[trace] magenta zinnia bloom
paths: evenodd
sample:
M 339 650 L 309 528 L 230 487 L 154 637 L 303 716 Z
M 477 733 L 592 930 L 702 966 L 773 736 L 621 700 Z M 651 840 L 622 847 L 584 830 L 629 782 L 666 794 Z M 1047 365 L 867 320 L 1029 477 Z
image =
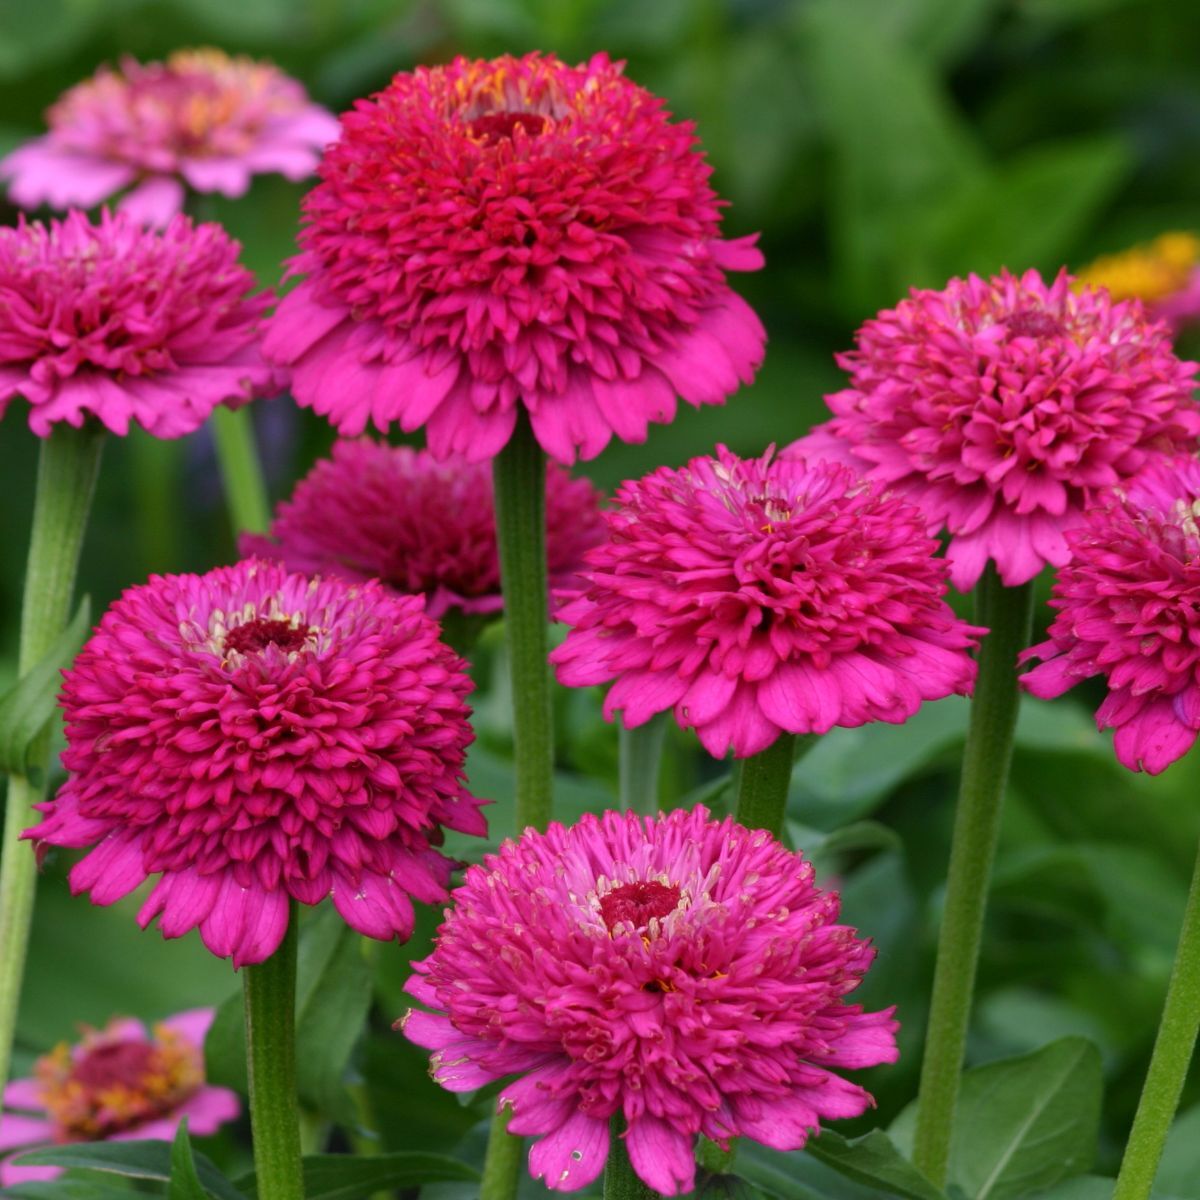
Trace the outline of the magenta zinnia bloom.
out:
M 283 560 L 290 570 L 359 579 L 378 578 L 400 592 L 425 595 L 429 616 L 440 617 L 450 608 L 471 614 L 500 612 L 502 604 L 491 471 L 487 464 L 458 461 L 437 462 L 427 451 L 383 445 L 365 439 L 335 443 L 331 459 L 320 461 L 277 510 L 268 536 L 244 534 L 238 544 L 242 553 Z M 547 553 L 551 588 L 569 589 L 582 565 L 582 553 L 604 537 L 599 510 L 602 495 L 585 479 L 572 479 L 564 469 L 551 465 L 546 480 Z
M 583 593 L 558 611 L 558 618 L 574 627 L 550 659 L 558 665 L 558 681 L 572 687 L 615 681 L 604 704 L 606 717 L 620 710 L 631 728 L 672 707 L 680 726 L 693 728 L 712 755 L 752 756 L 774 742 L 782 732 L 811 733 L 873 721 L 903 722 L 926 700 L 970 692 L 977 668 L 968 652 L 982 631 L 958 620 L 944 601 L 946 569 L 917 509 L 837 464 L 771 457 L 741 460 L 721 446 L 715 458 L 695 458 L 683 469 L 662 468 L 617 490 L 618 507 L 604 514 L 610 539 L 587 554 Z
M 10 199 L 21 207 L 89 208 L 130 187 L 119 207 L 144 224 L 162 226 L 184 208 L 185 185 L 197 192 L 219 192 L 235 198 L 245 193 L 254 174 L 275 173 L 297 180 L 314 173 L 323 148 L 338 137 L 339 125 L 330 113 L 309 101 L 302 86 L 271 65 L 209 49 L 178 51 L 163 62 L 143 64 L 125 56 L 118 71 L 103 65 L 92 78 L 69 89 L 47 114 L 49 132 L 0 160 L 0 178 L 8 178 Z
M 874 952 L 851 928 L 837 924 L 838 896 L 814 887 L 812 866 L 768 836 L 697 809 L 649 819 L 629 812 L 586 816 L 570 830 L 553 823 L 544 834 L 533 830 L 468 871 L 428 958 L 419 964 L 406 989 L 435 1013 L 411 1011 L 401 1024 L 409 1039 L 434 1051 L 432 1077 L 452 1092 L 469 1091 L 508 1075 L 522 1075 L 500 1092 L 500 1104 L 511 1108 L 510 1133 L 542 1136 L 529 1152 L 530 1169 L 552 1190 L 577 1191 L 599 1175 L 609 1150 L 609 1117 L 620 1111 L 628 1122 L 626 1143 L 634 1169 L 647 1186 L 666 1196 L 693 1190 L 695 1136 L 701 1133 L 723 1145 L 741 1135 L 784 1150 L 801 1148 L 823 1120 L 859 1116 L 873 1101 L 867 1092 L 835 1072 L 896 1061 L 894 1010 L 872 1013 L 844 1002 L 868 968 Z
M 444 901 L 452 863 L 437 852 L 442 827 L 483 835 L 485 819 L 461 783 L 465 749 L 473 737 L 464 700 L 471 687 L 460 659 L 440 641 L 419 597 L 398 597 L 379 586 L 290 574 L 280 565 L 250 560 L 200 576 L 166 576 L 127 591 L 111 608 L 66 675 L 61 699 L 66 720 L 68 780 L 55 799 L 40 806 L 46 819 L 24 835 L 47 845 L 95 848 L 70 871 L 72 892 L 90 892 L 93 904 L 112 904 L 154 874 L 162 874 L 138 915 L 143 928 L 158 915 L 164 937 L 177 937 L 198 926 L 206 947 L 239 965 L 268 958 L 286 931 L 289 897 L 313 905 L 327 896 L 352 927 L 375 939 L 408 938 L 414 921 L 410 896 L 428 903 Z
M 282 389 L 284 376 L 262 361 L 256 325 L 271 301 L 269 293 L 251 297 L 253 274 L 238 263 L 239 246 L 216 224 L 193 225 L 186 217 L 176 217 L 162 234 L 145 231 L 127 216 L 104 214 L 96 226 L 78 212 L 47 225 L 22 219 L 16 228 L 0 228 L 0 417 L 13 397 L 20 394 L 30 404 L 29 423 L 34 433 L 45 438 L 59 421 L 79 427 L 89 415 L 118 435 L 126 434 L 132 419 L 156 437 L 171 438 L 195 431 L 219 403 L 236 408 L 253 397 L 274 395 Z
M 73 1045 L 64 1042 L 35 1063 L 33 1077 L 11 1081 L 4 1090 L 4 1111 L 0 1119 L 0 1151 L 82 1141 L 145 1139 L 173 1140 L 180 1121 L 186 1116 L 190 1135 L 207 1135 L 239 1116 L 240 1104 L 234 1091 L 206 1085 L 203 1052 L 204 1039 L 215 1013 L 210 1009 L 198 1009 L 171 1016 L 148 1031 L 139 1020 L 117 1018 L 101 1030 L 84 1027 L 82 1040 Z M 0 1186 L 60 1176 L 61 1168 L 17 1165 L 0 1161 Z
M 1176 359 L 1166 325 L 1148 320 L 1139 301 L 1114 303 L 1103 289 L 1074 291 L 1065 271 L 1048 287 L 1034 270 L 1017 277 L 952 279 L 943 291 L 914 290 L 910 298 L 866 323 L 857 334 L 857 349 L 837 358 L 851 376 L 851 387 L 826 398 L 835 417 L 793 447 L 801 454 L 836 456 L 907 495 L 926 512 L 932 527 L 948 530 L 952 583 L 963 591 L 972 587 L 990 560 L 1007 587 L 1027 582 L 1047 564 L 1063 565 L 1070 556 L 1064 534 L 1105 490 L 1124 483 L 1157 457 L 1193 448 L 1200 433 L 1200 410 L 1192 395 L 1197 364 Z
M 1084 679 L 1102 674 L 1110 691 L 1096 714 L 1099 729 L 1114 728 L 1116 757 L 1128 768 L 1157 774 L 1190 749 L 1200 730 L 1200 516 L 1200 462 L 1186 458 L 1145 470 L 1123 494 L 1089 513 L 1085 525 L 1067 533 L 1073 559 L 1059 571 L 1050 603 L 1057 611 L 1047 641 L 1026 651 L 1022 658 L 1044 660 L 1020 681 L 1031 694 L 1047 699 L 1059 696 Z
M 763 261 L 751 238 L 721 241 L 718 200 L 690 123 L 671 124 L 660 100 L 634 84 L 604 54 L 573 68 L 552 57 L 532 54 L 401 72 L 387 88 L 343 116 L 343 136 L 320 165 L 321 180 L 305 201 L 307 224 L 293 269 L 308 276 L 281 304 L 265 342 L 268 355 L 294 368 L 294 395 L 348 435 L 397 423 L 407 432 L 426 426 L 429 447 L 438 458 L 457 452 L 476 462 L 493 456 L 507 443 L 523 404 L 541 445 L 560 463 L 596 456 L 611 438 L 641 442 L 651 421 L 671 421 L 679 394 L 692 404 L 718 403 L 754 375 L 766 338 L 756 315 L 725 283 L 725 270 L 756 270 Z

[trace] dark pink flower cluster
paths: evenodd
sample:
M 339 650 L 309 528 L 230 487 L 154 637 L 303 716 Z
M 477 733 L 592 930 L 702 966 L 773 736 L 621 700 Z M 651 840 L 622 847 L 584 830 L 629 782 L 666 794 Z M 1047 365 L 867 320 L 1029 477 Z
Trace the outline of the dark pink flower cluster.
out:
M 1096 714 L 1099 728 L 1115 728 L 1116 757 L 1128 768 L 1156 774 L 1190 750 L 1200 730 L 1200 472 L 1200 462 L 1187 458 L 1144 470 L 1120 496 L 1089 512 L 1084 526 L 1066 533 L 1073 559 L 1058 574 L 1050 604 L 1057 612 L 1047 641 L 1026 651 L 1023 658 L 1043 661 L 1021 679 L 1026 689 L 1041 698 L 1055 698 L 1086 678 L 1104 676 L 1110 692 Z
M 721 241 L 718 202 L 690 123 L 671 124 L 660 100 L 633 84 L 604 54 L 573 68 L 552 57 L 467 61 L 397 75 L 389 87 L 343 116 L 343 139 L 327 153 L 305 206 L 307 223 L 295 269 L 308 277 L 281 304 L 266 340 L 267 353 L 294 368 L 294 394 L 348 435 L 397 423 L 408 432 L 425 425 L 432 453 L 489 459 L 508 441 L 523 404 L 540 444 L 561 463 L 597 455 L 614 435 L 626 441 L 644 440 L 649 422 L 671 420 L 678 395 L 696 405 L 719 402 L 752 376 L 762 357 L 765 334 L 755 314 L 725 283 L 725 270 L 755 270 L 763 262 L 751 238 Z
M 1200 434 L 1200 410 L 1193 397 L 1197 364 L 1177 360 L 1166 325 L 1148 320 L 1139 301 L 1114 303 L 1104 290 L 1073 291 L 1065 271 L 1048 287 L 1035 272 L 953 280 L 941 291 L 920 290 L 862 326 L 855 349 L 837 360 L 851 375 L 851 386 L 826 398 L 835 418 L 795 445 L 800 453 L 837 456 L 917 502 L 934 526 L 952 534 L 948 549 L 954 586 L 967 591 L 991 560 L 1006 586 L 1022 584 L 1048 564 L 1062 566 L 1070 556 L 1064 533 L 1110 488 L 1123 484 L 1160 456 L 1193 449 Z
M 412 1011 L 402 1023 L 409 1039 L 433 1050 L 433 1077 L 451 1091 L 469 1091 L 511 1074 L 522 1076 L 499 1093 L 515 1134 L 541 1136 L 530 1152 L 530 1170 L 552 1190 L 577 1191 L 600 1174 L 610 1145 L 609 1118 L 621 1112 L 629 1126 L 624 1138 L 634 1170 L 654 1192 L 674 1197 L 694 1186 L 694 1142 L 700 1133 L 722 1144 L 743 1135 L 780 1149 L 800 1148 L 825 1119 L 859 1116 L 873 1101 L 836 1071 L 896 1061 L 892 1010 L 870 1013 L 846 1002 L 873 959 L 871 947 L 838 921 L 838 896 L 814 887 L 812 867 L 763 832 L 712 820 L 702 807 L 651 819 L 630 813 L 586 816 L 570 830 L 553 823 L 545 834 L 531 830 L 467 872 L 429 958 L 418 964 L 407 989 L 434 1013 Z
M 308 579 L 274 564 L 250 560 L 204 575 L 155 577 L 115 602 L 66 675 L 61 699 L 66 717 L 68 780 L 55 799 L 42 805 L 43 821 L 24 835 L 44 845 L 95 848 L 71 870 L 70 886 L 100 904 L 112 904 L 155 874 L 162 874 L 138 915 L 143 927 L 160 915 L 163 935 L 176 938 L 197 926 L 208 949 L 239 964 L 262 961 L 274 951 L 287 927 L 289 897 L 312 905 L 329 896 L 349 925 L 376 939 L 408 938 L 414 921 L 410 896 L 426 902 L 444 901 L 452 864 L 435 849 L 444 827 L 483 835 L 485 820 L 461 782 L 465 751 L 473 736 L 464 699 L 471 687 L 460 659 L 440 641 L 419 597 L 398 597 L 377 584 Z
M 257 325 L 271 299 L 269 292 L 252 297 L 253 275 L 238 262 L 239 246 L 216 224 L 198 225 L 179 215 L 162 233 L 145 232 L 129 217 L 105 214 L 95 226 L 78 212 L 47 225 L 22 219 L 15 228 L 0 228 L 0 415 L 14 396 L 21 395 L 30 405 L 29 424 L 43 438 L 60 421 L 79 427 L 89 415 L 122 436 L 133 420 L 156 437 L 171 438 L 195 431 L 219 403 L 235 407 L 256 396 L 272 395 L 283 388 L 283 377 L 260 358 Z
M 977 667 L 968 652 L 982 631 L 959 621 L 944 601 L 946 568 L 917 508 L 833 463 L 771 457 L 741 460 L 721 447 L 715 458 L 695 458 L 683 469 L 662 468 L 617 490 L 617 507 L 604 514 L 610 539 L 586 555 L 585 590 L 557 614 L 574 628 L 552 656 L 561 682 L 572 687 L 613 681 L 604 712 L 622 711 L 629 728 L 668 708 L 715 755 L 751 756 L 774 742 L 781 732 L 810 733 L 877 720 L 902 723 L 926 700 L 970 691 Z
M 268 536 L 243 535 L 238 546 L 243 554 L 282 559 L 290 570 L 356 579 L 378 578 L 399 592 L 425 595 L 428 615 L 438 617 L 454 607 L 466 613 L 494 613 L 503 608 L 491 472 L 488 464 L 436 460 L 426 451 L 383 445 L 364 439 L 336 442 L 330 459 L 320 461 L 277 511 Z M 572 587 L 584 552 L 604 537 L 599 508 L 602 496 L 586 479 L 572 479 L 564 469 L 552 464 L 546 479 L 547 559 L 552 590 Z
M 178 51 L 163 62 L 142 64 L 127 56 L 117 71 L 103 65 L 92 78 L 69 89 L 47 113 L 49 132 L 0 160 L 0 178 L 8 177 L 12 201 L 29 209 L 45 204 L 57 209 L 93 207 L 125 188 L 131 188 L 119 207 L 144 225 L 163 226 L 184 207 L 185 185 L 199 192 L 219 192 L 233 197 L 244 195 L 254 173 L 279 173 L 296 180 L 314 173 L 323 147 L 337 138 L 340 126 L 330 113 L 309 101 L 301 85 L 271 65 L 209 49 Z

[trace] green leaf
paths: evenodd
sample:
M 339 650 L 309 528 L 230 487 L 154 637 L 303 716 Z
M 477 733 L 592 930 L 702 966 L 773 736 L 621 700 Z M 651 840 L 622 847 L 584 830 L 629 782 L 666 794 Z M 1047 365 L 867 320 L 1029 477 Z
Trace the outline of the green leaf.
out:
M 68 1168 L 85 1168 L 137 1179 L 165 1181 L 171 1180 L 174 1148 L 171 1144 L 160 1140 L 136 1140 L 132 1141 L 106 1141 L 68 1144 L 38 1149 L 19 1155 L 11 1161 L 18 1165 L 44 1165 Z M 215 1200 L 246 1200 L 244 1194 L 228 1180 L 206 1156 L 193 1151 L 194 1170 L 208 1198 Z
M 243 1095 L 248 1095 L 248 1077 L 246 1055 L 244 1006 L 242 989 L 240 986 L 217 1006 L 216 1013 L 205 1038 L 204 1051 L 206 1075 L 209 1083 L 234 1089 Z
M 371 1156 L 338 1155 L 334 1154 L 308 1156 L 303 1159 L 305 1200 L 363 1200 L 378 1191 L 407 1188 L 442 1181 L 477 1181 L 480 1174 L 467 1164 L 447 1156 L 406 1152 Z M 239 1180 L 237 1185 L 253 1200 L 257 1197 L 255 1178 L 252 1172 Z
M 808 1153 L 855 1181 L 910 1200 L 943 1200 L 943 1193 L 903 1156 L 883 1130 L 874 1130 L 856 1139 L 848 1140 L 831 1130 L 825 1130 L 817 1138 L 810 1140 L 806 1148 Z
M 200 1181 L 187 1128 L 188 1122 L 185 1116 L 180 1122 L 171 1148 L 170 1161 L 170 1179 L 168 1185 L 168 1200 L 208 1200 L 208 1194 Z
M 1038 1193 L 1036 1200 L 1112 1200 L 1116 1179 L 1088 1174 L 1076 1176 L 1064 1181 L 1048 1191 Z M 1157 1200 L 1163 1197 L 1161 1190 L 1156 1186 L 1153 1196 Z
M 131 1189 L 84 1177 L 64 1178 L 51 1181 L 33 1181 L 11 1185 L 0 1190 L 0 1196 L 5 1200 L 129 1200 L 134 1194 Z
M 55 713 L 58 693 L 61 682 L 61 669 L 70 663 L 83 643 L 89 627 L 90 599 L 84 595 L 69 626 L 61 633 L 45 656 L 0 697 L 0 773 L 25 774 L 33 764 L 29 752 L 31 746 Z
M 1200 1104 L 1178 1116 L 1171 1128 L 1155 1180 L 1155 1192 L 1176 1197 L 1182 1200 L 1200 1200 Z
M 789 1152 L 777 1151 L 750 1141 L 739 1142 L 733 1170 L 738 1177 L 752 1184 L 773 1200 L 879 1200 L 880 1192 L 877 1188 L 864 1186 L 832 1169 L 804 1150 Z
M 986 1064 L 964 1073 L 950 1164 L 950 1179 L 972 1200 L 1014 1200 L 1044 1190 L 1091 1168 L 1097 1147 L 1102 1091 L 1101 1059 L 1096 1046 L 1082 1038 L 1068 1036 L 1030 1054 Z

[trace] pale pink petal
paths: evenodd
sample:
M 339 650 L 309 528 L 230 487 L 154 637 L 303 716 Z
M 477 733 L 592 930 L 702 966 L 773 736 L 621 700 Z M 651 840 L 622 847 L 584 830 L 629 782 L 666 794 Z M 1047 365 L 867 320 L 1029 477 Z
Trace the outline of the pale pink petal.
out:
M 146 178 L 119 202 L 118 209 L 140 224 L 150 228 L 164 228 L 173 217 L 184 210 L 185 192 L 178 180 L 164 176 Z

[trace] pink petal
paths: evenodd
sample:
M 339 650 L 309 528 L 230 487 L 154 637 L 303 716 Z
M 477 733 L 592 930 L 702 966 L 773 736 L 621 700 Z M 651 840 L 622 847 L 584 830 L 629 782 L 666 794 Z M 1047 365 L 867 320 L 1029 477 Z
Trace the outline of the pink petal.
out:
M 118 209 L 148 228 L 164 228 L 175 215 L 184 210 L 185 192 L 183 185 L 176 179 L 163 176 L 150 177 L 128 193 L 118 204 Z
M 667 1122 L 645 1111 L 641 1116 L 631 1121 L 625 1136 L 626 1149 L 635 1172 L 646 1185 L 663 1196 L 673 1196 L 689 1192 L 694 1188 L 695 1172 L 694 1139 L 683 1133 Z
M 577 1111 L 555 1131 L 545 1135 L 530 1147 L 529 1168 L 533 1177 L 544 1181 L 547 1188 L 553 1191 L 577 1191 L 595 1180 L 603 1169 L 609 1149 L 608 1120 L 594 1118 Z

